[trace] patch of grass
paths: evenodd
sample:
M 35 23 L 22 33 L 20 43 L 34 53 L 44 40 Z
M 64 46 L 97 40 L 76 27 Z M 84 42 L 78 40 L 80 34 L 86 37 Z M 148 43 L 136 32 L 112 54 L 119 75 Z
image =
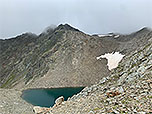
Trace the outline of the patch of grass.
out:
M 15 72 L 12 72 L 7 81 L 3 84 L 2 84 L 1 88 L 9 88 L 9 87 L 12 83 L 16 76 L 14 73 Z
M 117 109 L 117 106 L 114 106 L 111 108 L 116 109 Z
M 93 109 L 95 111 L 103 109 L 98 107 Z
M 128 104 L 128 102 L 129 101 L 125 100 L 120 101 L 123 103 L 121 104 Z
M 152 96 L 149 96 L 150 99 L 152 99 Z

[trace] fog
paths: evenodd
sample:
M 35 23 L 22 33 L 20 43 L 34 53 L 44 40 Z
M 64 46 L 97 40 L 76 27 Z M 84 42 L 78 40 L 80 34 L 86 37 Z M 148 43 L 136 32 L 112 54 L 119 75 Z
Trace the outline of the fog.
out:
M 152 0 L 0 0 L 0 38 L 6 38 L 10 37 L 15 36 L 24 32 L 32 32 L 38 34 L 45 30 L 45 28 L 51 25 L 58 25 L 62 23 L 67 23 L 77 28 L 86 33 L 93 34 L 95 33 L 104 34 L 109 32 L 126 33 L 134 32 L 143 27 L 152 27 Z

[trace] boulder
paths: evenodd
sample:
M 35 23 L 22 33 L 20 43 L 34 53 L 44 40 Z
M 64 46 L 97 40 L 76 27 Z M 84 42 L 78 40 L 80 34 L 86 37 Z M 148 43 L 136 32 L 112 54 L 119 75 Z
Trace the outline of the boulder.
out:
M 43 112 L 42 107 L 38 106 L 34 106 L 33 108 L 33 112 L 37 114 L 42 113 Z
M 64 97 L 62 96 L 60 97 L 55 100 L 55 104 L 56 106 L 61 104 L 64 100 Z
M 48 112 L 51 108 L 46 108 L 38 106 L 34 106 L 33 108 L 33 112 L 36 114 L 39 114 Z
M 107 97 L 113 97 L 116 96 L 121 94 L 117 91 L 112 92 L 114 91 L 112 91 L 110 92 L 105 93 L 107 94 Z

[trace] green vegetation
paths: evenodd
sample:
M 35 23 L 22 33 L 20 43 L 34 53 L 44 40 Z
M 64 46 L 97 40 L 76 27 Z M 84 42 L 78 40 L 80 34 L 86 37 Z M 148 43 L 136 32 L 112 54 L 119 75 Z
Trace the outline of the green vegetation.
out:
M 0 60 L 3 62 L 0 62 L 0 66 L 1 70 L 0 77 L 6 76 L 5 77 L 1 86 L 1 88 L 10 88 L 22 78 L 25 78 L 25 84 L 26 84 L 32 79 L 35 77 L 41 77 L 45 74 L 46 74 L 49 69 L 49 65 L 48 65 L 47 61 L 53 63 L 51 62 L 55 62 L 55 58 L 53 56 L 54 53 L 58 50 L 61 45 L 59 42 L 60 42 L 63 36 L 64 32 L 64 30 L 57 30 L 53 32 L 52 32 L 48 35 L 43 35 L 38 36 L 34 35 L 26 34 L 21 35 L 13 39 L 7 40 L 3 42 L 0 42 L 2 44 L 0 44 L 3 48 L 3 50 L 0 50 L 1 51 Z M 49 59 L 47 58 L 51 58 L 51 60 Z
M 12 83 L 14 80 L 16 76 L 14 72 L 12 72 L 5 83 L 0 87 L 3 88 L 9 88 L 9 87 Z

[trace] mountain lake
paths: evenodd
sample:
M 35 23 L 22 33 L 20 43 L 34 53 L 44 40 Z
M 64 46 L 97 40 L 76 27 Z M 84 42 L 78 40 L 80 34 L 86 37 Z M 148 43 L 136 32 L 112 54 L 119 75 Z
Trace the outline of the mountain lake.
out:
M 31 104 L 35 106 L 48 107 L 52 107 L 54 105 L 55 101 L 58 97 L 63 96 L 65 101 L 70 97 L 71 97 L 76 94 L 80 92 L 84 87 L 71 87 L 69 88 L 59 88 L 43 89 L 30 89 L 24 90 L 21 97 L 26 101 Z

